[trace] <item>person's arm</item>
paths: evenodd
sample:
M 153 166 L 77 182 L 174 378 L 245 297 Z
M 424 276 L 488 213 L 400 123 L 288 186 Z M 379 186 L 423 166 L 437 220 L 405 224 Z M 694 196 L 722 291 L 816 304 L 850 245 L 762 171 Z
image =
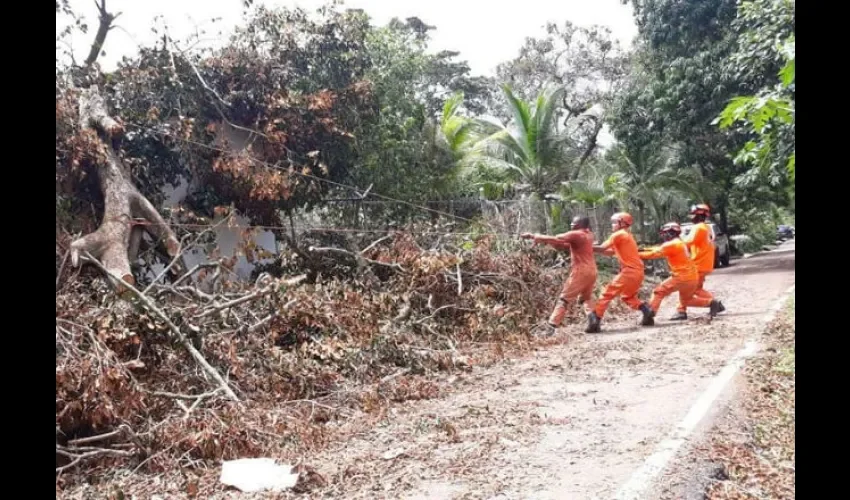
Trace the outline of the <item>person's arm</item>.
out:
M 615 233 L 600 245 L 594 245 L 593 248 L 594 253 L 610 256 L 614 254 L 614 250 L 613 246 L 618 235 L 618 233 Z
M 642 251 L 638 254 L 642 260 L 648 260 L 659 259 L 665 257 L 660 246 L 656 247 L 651 247 Z
M 565 237 L 566 233 L 561 235 L 551 236 L 539 234 L 527 233 L 523 233 L 520 238 L 532 240 L 535 244 L 546 244 L 561 249 L 569 246 L 569 240 Z

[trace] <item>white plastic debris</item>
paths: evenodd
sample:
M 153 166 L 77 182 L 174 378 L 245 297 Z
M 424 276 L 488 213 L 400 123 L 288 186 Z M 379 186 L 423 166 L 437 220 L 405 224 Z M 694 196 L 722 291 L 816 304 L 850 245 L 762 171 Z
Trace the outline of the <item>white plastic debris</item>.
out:
M 299 475 L 292 472 L 292 466 L 286 465 L 278 465 L 274 459 L 268 458 L 251 458 L 249 459 L 241 459 L 223 462 L 220 480 L 225 485 L 234 487 L 243 492 L 276 491 L 286 490 L 295 486 Z
M 385 460 L 392 460 L 396 458 L 400 457 L 406 454 L 404 448 L 396 448 L 398 449 L 389 450 L 385 452 L 381 457 Z

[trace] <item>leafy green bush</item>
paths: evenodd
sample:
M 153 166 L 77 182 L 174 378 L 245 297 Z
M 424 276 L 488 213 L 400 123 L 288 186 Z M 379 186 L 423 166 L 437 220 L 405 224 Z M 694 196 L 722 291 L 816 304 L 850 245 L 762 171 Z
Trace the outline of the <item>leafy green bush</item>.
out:
M 730 210 L 730 220 L 735 222 L 737 236 L 746 236 L 746 238 L 732 237 L 735 252 L 741 254 L 760 251 L 764 246 L 774 244 L 776 239 L 778 225 L 792 223 L 794 217 L 785 210 L 774 206 L 748 209 L 747 210 L 735 209 Z

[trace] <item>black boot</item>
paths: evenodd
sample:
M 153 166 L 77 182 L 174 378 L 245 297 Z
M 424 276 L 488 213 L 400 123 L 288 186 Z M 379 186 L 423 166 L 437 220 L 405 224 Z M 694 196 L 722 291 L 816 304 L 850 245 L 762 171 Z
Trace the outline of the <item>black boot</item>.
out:
M 601 319 L 597 316 L 595 312 L 592 312 L 587 315 L 588 320 L 588 324 L 586 330 L 585 328 L 585 333 L 601 333 Z
M 677 312 L 675 315 L 670 318 L 670 321 L 684 321 L 688 319 L 687 313 L 685 312 Z
M 720 301 L 716 300 L 712 300 L 710 304 L 710 317 L 713 318 L 720 312 L 724 311 L 725 308 Z
M 654 318 L 655 314 L 652 310 L 646 303 L 641 303 L 639 310 L 643 313 L 643 317 L 641 322 L 641 326 L 654 326 Z

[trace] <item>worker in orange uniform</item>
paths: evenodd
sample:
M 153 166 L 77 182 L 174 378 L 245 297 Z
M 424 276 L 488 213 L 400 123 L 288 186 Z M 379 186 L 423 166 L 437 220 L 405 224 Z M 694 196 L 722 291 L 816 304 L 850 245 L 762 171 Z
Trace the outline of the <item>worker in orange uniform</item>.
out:
M 614 214 L 611 218 L 611 222 L 613 234 L 601 245 L 594 246 L 594 252 L 606 255 L 615 255 L 620 265 L 620 272 L 605 289 L 597 302 L 593 312 L 589 315 L 586 333 L 596 333 L 601 331 L 601 321 L 608 306 L 615 297 L 620 296 L 622 301 L 635 310 L 640 310 L 643 314 L 641 326 L 652 326 L 654 322 L 652 311 L 648 304 L 639 300 L 637 295 L 644 278 L 644 265 L 639 255 L 637 244 L 630 231 L 633 221 L 632 215 L 624 212 Z
M 687 244 L 680 238 L 682 230 L 678 223 L 672 222 L 664 225 L 660 231 L 661 236 L 664 241 L 662 245 L 639 252 L 640 258 L 645 260 L 666 258 L 672 274 L 670 278 L 666 279 L 653 290 L 649 305 L 655 315 L 658 311 L 663 299 L 675 292 L 679 294 L 679 303 L 687 307 L 706 307 L 710 309 L 710 316 L 714 317 L 719 311 L 719 302 L 709 298 L 695 296 L 699 281 L 699 277 L 696 263 L 691 258 Z
M 554 236 L 548 236 L 539 234 L 523 233 L 520 238 L 533 240 L 534 244 L 545 244 L 559 250 L 570 249 L 571 267 L 569 276 L 564 284 L 557 304 L 548 321 L 548 333 L 552 334 L 561 324 L 570 304 L 576 302 L 583 303 L 587 314 L 592 311 L 594 306 L 593 293 L 597 276 L 597 268 L 593 253 L 594 236 L 590 229 L 590 219 L 585 216 L 575 216 L 572 221 L 570 231 Z
M 715 248 L 711 229 L 706 222 L 710 217 L 710 207 L 705 204 L 692 205 L 690 212 L 691 219 L 694 225 L 690 233 L 682 240 L 687 244 L 691 257 L 696 265 L 698 273 L 698 285 L 694 296 L 702 299 L 713 300 L 713 295 L 704 288 L 705 278 L 714 270 L 715 256 Z M 676 313 L 670 320 L 677 321 L 687 320 L 687 305 L 680 302 Z M 719 308 L 718 312 L 723 312 L 726 308 L 718 300 Z

